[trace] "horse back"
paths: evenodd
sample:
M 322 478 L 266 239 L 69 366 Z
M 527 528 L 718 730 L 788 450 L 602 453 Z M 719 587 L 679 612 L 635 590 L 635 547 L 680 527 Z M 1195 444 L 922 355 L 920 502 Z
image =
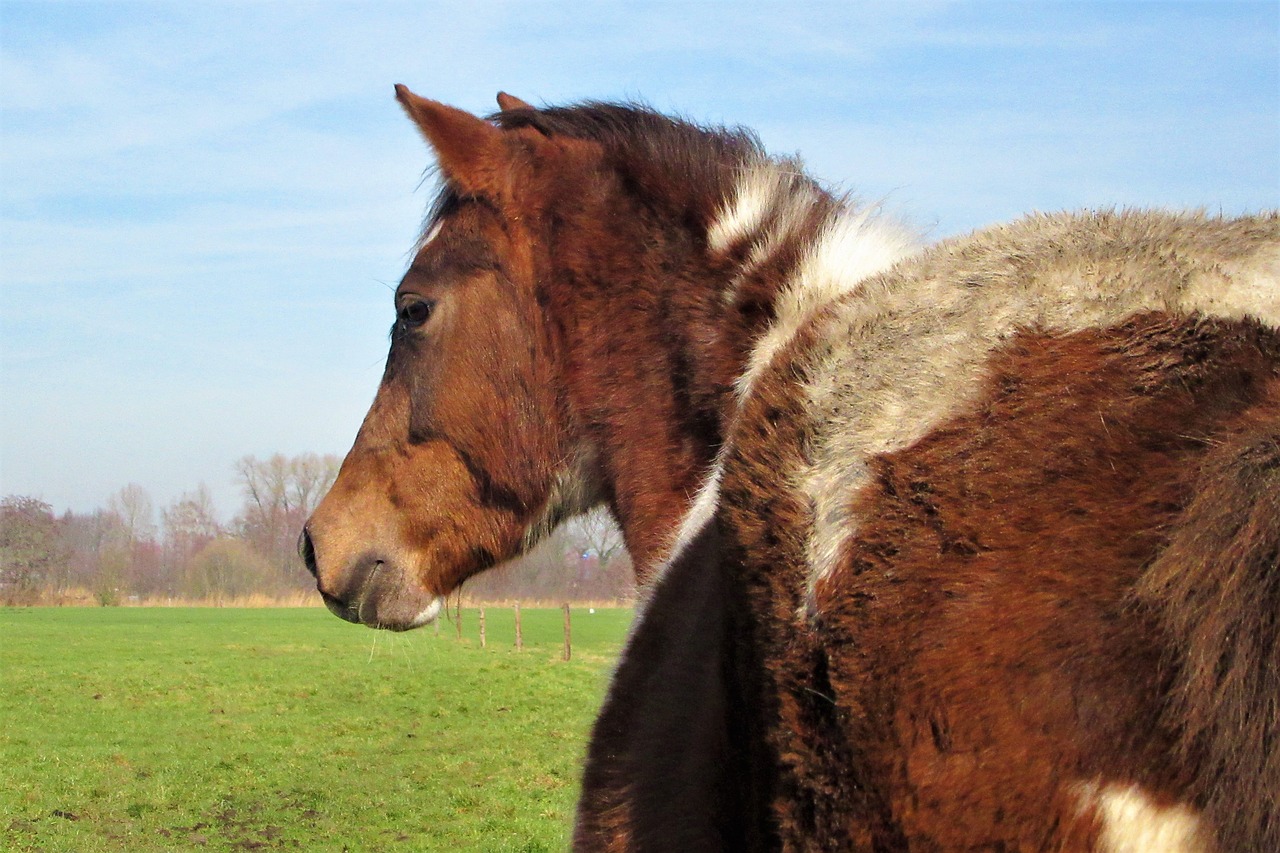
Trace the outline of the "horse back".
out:
M 858 532 L 844 541 L 835 571 L 816 586 L 814 634 L 828 654 L 833 697 L 889 814 L 855 818 L 853 827 L 883 822 L 902 828 L 904 848 L 971 849 L 1016 839 L 1018 849 L 1112 849 L 1105 839 L 1154 831 L 1178 837 L 1169 849 L 1201 849 L 1202 829 L 1191 815 L 1212 805 L 1232 770 L 1207 766 L 1253 744 L 1256 757 L 1275 754 L 1263 746 L 1277 724 L 1264 713 L 1241 730 L 1220 714 L 1221 692 L 1184 671 L 1212 649 L 1220 659 L 1215 683 L 1239 684 L 1237 702 L 1255 713 L 1270 706 L 1257 691 L 1274 684 L 1274 624 L 1260 614 L 1277 612 L 1275 538 L 1280 521 L 1261 474 L 1240 475 L 1240 455 L 1268 458 L 1257 446 L 1280 428 L 1280 341 L 1258 324 L 1149 314 L 1112 328 L 1068 335 L 1023 333 L 992 355 L 982 401 L 905 449 L 871 459 L 868 485 L 849 497 Z M 1256 790 L 1248 800 L 1227 795 L 1235 810 L 1274 810 Z M 844 829 L 805 827 L 799 835 L 825 837 L 839 847 Z M 1134 826 L 1125 802 L 1138 802 L 1156 831 Z M 1186 725 L 1199 717 L 1212 734 L 1187 735 Z M 1235 501 L 1225 507 L 1213 495 L 1234 488 Z M 1207 501 L 1221 509 L 1212 519 L 1197 507 Z M 1241 820 L 1210 809 L 1211 822 Z M 1182 594 L 1158 591 L 1159 577 Z M 1222 622 L 1246 629 L 1232 636 Z

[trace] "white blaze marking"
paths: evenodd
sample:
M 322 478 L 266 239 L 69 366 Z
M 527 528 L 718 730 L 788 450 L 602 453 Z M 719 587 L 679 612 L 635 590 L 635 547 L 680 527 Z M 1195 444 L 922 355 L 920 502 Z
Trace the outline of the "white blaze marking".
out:
M 424 250 L 435 240 L 439 237 L 444 225 L 444 220 L 442 219 L 435 222 L 431 227 L 419 240 L 414 250 L 414 255 L 416 255 Z

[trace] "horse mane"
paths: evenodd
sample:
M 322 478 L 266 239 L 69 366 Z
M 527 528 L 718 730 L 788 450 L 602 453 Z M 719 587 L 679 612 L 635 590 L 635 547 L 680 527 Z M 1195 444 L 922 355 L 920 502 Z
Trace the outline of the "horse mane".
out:
M 769 160 L 759 137 L 748 128 L 704 125 L 686 119 L 664 115 L 641 103 L 588 101 L 573 105 L 500 111 L 489 118 L 507 131 L 529 127 L 548 137 L 560 136 L 598 143 L 604 151 L 606 160 L 622 178 L 626 191 L 663 210 L 707 227 L 733 190 L 747 165 Z
M 486 118 L 505 130 L 531 128 L 547 137 L 559 136 L 595 142 L 604 149 L 607 162 L 623 177 L 627 191 L 668 212 L 675 211 L 682 220 L 709 228 L 749 167 L 772 161 L 757 134 L 747 127 L 700 124 L 684 118 L 665 115 L 640 102 L 586 101 L 571 105 L 507 110 L 494 113 Z M 420 249 L 437 223 L 457 209 L 463 195 L 446 181 L 427 208 L 415 253 Z M 797 162 L 788 161 L 789 172 L 800 168 Z M 436 169 L 430 168 L 423 179 L 430 177 Z
M 559 135 L 598 142 L 609 151 L 636 155 L 646 152 L 668 164 L 683 166 L 685 162 L 729 159 L 740 162 L 749 158 L 765 156 L 763 145 L 754 131 L 741 126 L 730 127 L 700 124 L 684 118 L 664 115 L 639 102 L 614 102 L 587 101 L 572 105 L 510 110 L 492 114 L 489 119 L 505 129 L 530 127 L 547 136 Z

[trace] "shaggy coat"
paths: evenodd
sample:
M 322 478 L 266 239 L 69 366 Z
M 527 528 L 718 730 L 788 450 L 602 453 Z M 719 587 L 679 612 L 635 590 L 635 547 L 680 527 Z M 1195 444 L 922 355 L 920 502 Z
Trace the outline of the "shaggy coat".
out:
M 577 836 L 579 849 L 1016 850 L 1279 850 L 1277 725 L 1280 589 L 1280 284 L 1275 275 L 1280 226 L 1275 217 L 1229 221 L 1148 213 L 1039 217 L 941 244 L 816 307 L 760 368 L 741 399 L 703 503 L 715 509 L 668 567 L 636 629 L 594 736 Z M 672 781 L 691 779 L 720 799 L 708 807 Z
M 446 185 L 396 299 L 398 315 L 384 383 L 333 489 L 308 525 L 302 549 L 332 610 L 349 620 L 398 629 L 425 623 L 466 576 L 517 555 L 565 516 L 604 502 L 618 519 L 648 593 L 592 737 L 574 840 L 577 850 L 902 850 L 1223 851 L 1280 849 L 1280 627 L 1280 218 L 1121 211 L 1037 216 L 919 250 L 911 232 L 821 188 L 793 162 L 768 159 L 748 132 L 703 129 L 629 106 L 599 105 L 538 110 L 505 95 L 491 123 L 399 89 L 399 99 L 438 155 Z

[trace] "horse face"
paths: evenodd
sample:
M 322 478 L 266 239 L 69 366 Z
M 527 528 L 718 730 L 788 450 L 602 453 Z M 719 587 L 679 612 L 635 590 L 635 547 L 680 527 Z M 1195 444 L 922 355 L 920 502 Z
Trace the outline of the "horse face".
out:
M 534 293 L 533 248 L 518 216 L 511 215 L 512 200 L 481 195 L 449 161 L 447 143 L 427 134 L 440 155 L 448 186 L 435 223 L 395 293 L 396 316 L 386 368 L 378 393 L 332 488 L 307 524 L 300 547 L 330 610 L 347 620 L 394 629 L 412 628 L 434 619 L 443 598 L 468 576 L 518 554 L 564 513 L 580 509 L 555 485 L 566 478 L 566 460 L 575 458 L 559 417 L 551 341 Z M 468 115 L 463 130 L 471 134 L 501 131 Z

